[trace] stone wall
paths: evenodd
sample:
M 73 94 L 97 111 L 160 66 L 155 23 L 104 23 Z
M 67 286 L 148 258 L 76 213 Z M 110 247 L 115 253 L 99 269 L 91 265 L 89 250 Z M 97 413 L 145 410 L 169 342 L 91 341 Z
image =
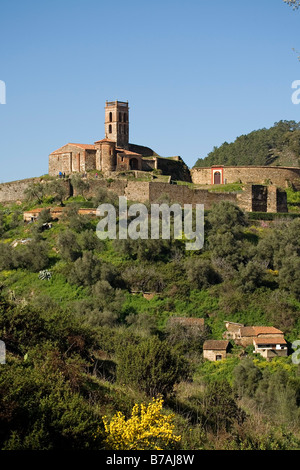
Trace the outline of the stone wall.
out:
M 154 182 L 149 183 L 149 202 L 156 202 L 163 199 L 164 197 L 168 197 L 171 201 L 182 205 L 185 204 L 204 204 L 205 209 L 210 209 L 214 203 L 224 200 L 237 204 L 237 193 L 222 193 L 210 192 L 205 189 L 192 189 L 186 185 L 174 185 L 166 183 Z
M 0 184 L 0 203 L 4 203 L 15 202 L 19 200 L 21 201 L 25 199 L 24 192 L 31 183 L 38 182 L 40 181 L 40 178 L 31 178 L 5 183 Z
M 190 171 L 192 181 L 194 184 L 209 185 L 211 184 L 211 168 L 192 168 Z
M 161 202 L 165 200 L 182 205 L 187 204 L 203 204 L 206 211 L 216 203 L 223 201 L 228 201 L 237 205 L 243 210 L 247 212 L 255 211 L 258 212 L 287 212 L 286 193 L 273 186 L 253 185 L 247 185 L 243 191 L 233 193 L 225 192 L 211 192 L 206 189 L 195 189 L 185 185 L 176 185 L 159 182 L 148 182 L 130 181 L 125 179 L 121 180 L 93 179 L 88 180 L 89 186 L 89 190 L 85 192 L 85 197 L 92 197 L 96 195 L 99 188 L 103 188 L 114 193 L 119 196 L 126 196 L 128 200 L 132 201 L 145 202 L 149 201 L 150 203 Z M 42 181 L 42 178 L 33 178 L 9 183 L 0 184 L 0 203 L 14 202 L 19 200 L 21 201 L 25 199 L 24 191 L 30 183 Z M 67 178 L 64 182 L 68 187 L 67 194 L 75 196 L 79 194 Z
M 226 350 L 203 350 L 203 358 L 208 360 L 211 361 L 216 361 L 217 355 L 218 357 L 220 356 L 223 358 L 221 359 L 226 359 L 227 355 Z
M 241 166 L 237 167 L 233 166 L 223 166 L 223 175 L 225 183 L 232 183 L 241 182 L 247 184 L 263 184 L 267 183 L 284 188 L 291 184 L 293 185 L 295 189 L 300 190 L 300 168 L 286 167 L 258 166 Z M 205 168 L 197 167 L 192 169 L 191 170 L 191 174 L 192 182 L 196 184 L 212 184 L 211 177 L 212 168 Z
M 50 176 L 57 176 L 60 171 L 68 175 L 74 172 L 79 172 L 83 173 L 90 170 L 96 169 L 97 149 L 85 149 L 80 146 L 76 146 L 76 144 L 67 144 L 60 149 L 53 153 L 49 155 L 49 167 L 48 172 Z

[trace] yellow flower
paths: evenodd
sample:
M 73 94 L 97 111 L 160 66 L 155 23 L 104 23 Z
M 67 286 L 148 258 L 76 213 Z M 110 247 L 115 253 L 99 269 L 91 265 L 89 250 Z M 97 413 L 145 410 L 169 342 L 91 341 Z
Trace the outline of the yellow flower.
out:
M 108 450 L 161 450 L 173 448 L 181 440 L 181 436 L 175 435 L 173 422 L 174 414 L 166 415 L 162 413 L 163 402 L 163 398 L 157 398 L 147 405 L 143 404 L 135 404 L 132 410 L 130 419 L 126 420 L 123 413 L 117 412 L 109 422 L 107 416 L 102 417 L 106 434 L 105 447 Z

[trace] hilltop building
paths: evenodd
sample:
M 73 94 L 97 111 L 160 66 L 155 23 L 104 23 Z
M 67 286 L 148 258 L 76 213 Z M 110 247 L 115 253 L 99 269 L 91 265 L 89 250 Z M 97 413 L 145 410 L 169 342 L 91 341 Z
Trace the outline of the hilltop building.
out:
M 178 156 L 166 158 L 161 157 L 148 147 L 129 143 L 129 109 L 128 102 L 116 101 L 106 101 L 105 110 L 105 120 L 104 125 L 105 137 L 91 144 L 69 143 L 54 151 L 49 156 L 49 175 L 55 176 L 60 173 L 68 175 L 78 172 L 83 173 L 93 170 L 101 171 L 106 175 L 116 171 L 146 171 L 161 170 L 162 174 L 174 175 L 174 178 L 182 179 L 186 181 L 190 181 L 190 174 L 188 169 L 180 157 Z
M 62 182 L 66 188 L 66 198 L 77 195 L 76 186 L 70 177 L 74 174 L 78 174 L 88 179 L 88 192 L 85 197 L 94 197 L 100 187 L 133 201 L 153 203 L 165 199 L 182 204 L 203 204 L 208 211 L 216 202 L 227 201 L 237 205 L 246 212 L 259 212 L 284 213 L 288 212 L 286 186 L 300 191 L 300 168 L 262 166 L 214 166 L 207 168 L 197 167 L 189 169 L 180 156 L 161 157 L 149 147 L 130 143 L 129 136 L 129 102 L 119 101 L 106 101 L 104 117 L 104 137 L 92 143 L 68 143 L 49 154 L 49 176 L 66 176 Z M 39 178 L 32 178 L 0 184 L 0 203 L 9 203 L 25 200 L 27 188 L 32 184 L 47 182 L 43 176 Z M 235 189 L 226 190 L 226 184 L 243 183 Z

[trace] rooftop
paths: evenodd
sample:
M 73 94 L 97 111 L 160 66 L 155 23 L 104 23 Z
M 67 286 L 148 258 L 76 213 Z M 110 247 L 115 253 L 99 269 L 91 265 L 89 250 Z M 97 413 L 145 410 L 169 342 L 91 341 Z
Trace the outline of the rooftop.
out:
M 229 344 L 229 341 L 223 340 L 208 340 L 204 342 L 203 347 L 204 350 L 226 350 Z
M 279 344 L 287 344 L 285 340 L 282 338 L 270 337 L 268 338 L 256 338 L 253 340 L 257 345 L 261 345 L 272 344 L 272 345 Z
M 247 327 L 242 327 L 241 330 L 241 335 L 242 337 L 253 336 L 258 336 L 262 334 L 278 334 L 283 335 L 282 331 L 274 327 L 270 326 L 249 326 Z
M 73 143 L 69 143 L 52 152 L 50 155 L 58 153 L 60 153 L 67 145 L 72 146 L 83 149 L 88 150 L 95 150 L 95 145 L 91 144 L 83 144 Z

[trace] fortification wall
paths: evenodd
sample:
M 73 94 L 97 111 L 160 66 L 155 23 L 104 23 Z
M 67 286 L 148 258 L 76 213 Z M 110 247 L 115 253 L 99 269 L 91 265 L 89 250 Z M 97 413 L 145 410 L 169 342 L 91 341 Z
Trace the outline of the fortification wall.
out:
M 26 179 L 5 183 L 0 184 L 0 203 L 6 203 L 19 201 L 23 201 L 25 198 L 24 192 L 31 183 L 38 182 L 40 181 L 40 178 L 32 178 Z
M 225 200 L 233 203 L 237 203 L 237 193 L 220 193 L 210 192 L 205 189 L 192 189 L 186 185 L 172 185 L 165 183 L 149 182 L 149 199 L 150 203 L 165 199 L 163 197 L 167 197 L 171 200 L 169 201 L 178 203 L 182 205 L 185 204 L 204 204 L 205 209 L 210 209 L 213 204 Z
M 206 185 L 211 184 L 211 168 L 193 168 L 190 170 L 192 182 L 196 184 Z
M 86 197 L 92 197 L 96 195 L 99 188 L 103 188 L 107 190 L 112 192 L 118 196 L 126 196 L 128 200 L 132 201 L 136 201 L 143 202 L 149 201 L 149 182 L 143 182 L 123 180 L 115 180 L 111 181 L 104 179 L 89 179 L 89 190 L 85 194 Z M 74 188 L 74 196 L 78 196 L 78 191 Z
M 126 196 L 128 200 L 142 202 L 162 202 L 166 199 L 173 203 L 186 204 L 203 204 L 206 210 L 211 208 L 213 204 L 223 201 L 229 201 L 236 204 L 244 210 L 249 212 L 253 211 L 262 212 L 287 212 L 287 206 L 286 193 L 280 190 L 275 186 L 251 185 L 247 185 L 243 191 L 234 193 L 232 192 L 211 192 L 206 189 L 193 189 L 186 185 L 176 185 L 158 182 L 144 182 L 121 180 L 89 179 L 89 190 L 85 194 L 86 197 L 92 197 L 96 195 L 99 188 L 103 188 L 114 193 L 119 196 Z M 32 179 L 21 180 L 9 183 L 0 184 L 0 203 L 6 203 L 25 200 L 24 192 L 30 183 L 42 181 L 42 178 L 30 178 Z M 70 180 L 68 179 L 63 181 L 68 187 L 68 195 L 78 195 L 76 188 L 72 187 Z
M 242 166 L 236 167 L 232 166 L 224 167 L 220 166 L 223 170 L 223 176 L 227 183 L 233 183 L 241 181 L 242 183 L 249 184 L 253 183 L 258 184 L 263 184 L 268 181 L 270 184 L 281 187 L 287 187 L 290 182 L 296 188 L 294 189 L 300 190 L 300 168 L 286 167 L 258 166 Z M 211 184 L 211 168 L 203 168 L 199 167 L 191 169 L 191 174 L 192 182 L 196 184 Z
M 127 180 L 116 180 L 110 181 L 106 179 L 99 178 L 92 179 L 88 179 L 89 189 L 85 193 L 85 197 L 89 198 L 97 195 L 97 191 L 101 188 L 111 191 L 120 196 L 124 195 L 127 184 Z M 75 187 L 74 190 L 73 195 L 76 196 L 79 194 Z

